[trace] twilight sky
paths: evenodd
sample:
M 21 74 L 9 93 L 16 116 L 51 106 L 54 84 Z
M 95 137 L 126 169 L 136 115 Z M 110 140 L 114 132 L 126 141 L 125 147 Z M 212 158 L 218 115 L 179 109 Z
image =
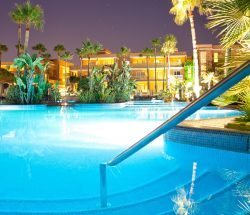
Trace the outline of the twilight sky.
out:
M 30 35 L 29 48 L 39 42 L 44 43 L 54 58 L 55 54 L 52 49 L 56 44 L 61 43 L 65 45 L 66 49 L 74 52 L 75 48 L 80 47 L 82 41 L 88 38 L 94 41 L 98 41 L 113 52 L 117 52 L 123 45 L 130 47 L 133 52 L 138 52 L 146 47 L 150 47 L 150 41 L 154 38 L 159 36 L 163 38 L 165 34 L 174 34 L 177 38 L 179 51 L 187 51 L 190 56 L 192 52 L 191 36 L 189 22 L 180 27 L 175 24 L 173 20 L 173 16 L 168 13 L 171 6 L 171 0 L 77 0 L 31 0 L 32 3 L 41 5 L 45 13 L 45 26 L 42 32 L 36 31 L 32 29 Z M 0 0 L 0 42 L 9 46 L 9 52 L 3 55 L 3 61 L 10 61 L 16 56 L 16 50 L 14 46 L 17 42 L 17 25 L 12 22 L 8 14 L 14 7 L 15 3 L 21 3 L 25 0 Z M 210 30 L 205 29 L 206 17 L 197 15 L 196 14 L 195 21 L 197 32 L 197 39 L 198 43 L 217 43 L 218 41 Z M 74 62 L 78 63 L 78 57 L 74 56 Z M 25 30 L 23 27 L 23 35 Z

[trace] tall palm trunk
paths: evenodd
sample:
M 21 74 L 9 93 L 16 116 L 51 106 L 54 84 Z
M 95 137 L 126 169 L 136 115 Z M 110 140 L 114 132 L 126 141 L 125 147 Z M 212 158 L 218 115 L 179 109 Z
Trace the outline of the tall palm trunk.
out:
M 82 58 L 80 58 L 80 77 L 84 76 L 83 75 L 83 71 Z
M 155 54 L 155 63 L 154 61 L 155 65 L 155 93 L 157 93 L 157 78 L 156 65 L 156 47 L 154 52 Z
M 190 23 L 192 39 L 193 51 L 194 70 L 194 90 L 196 97 L 198 97 L 200 96 L 200 92 L 199 75 L 199 70 L 198 59 L 197 46 L 196 35 L 194 23 L 193 15 L 192 11 L 189 11 L 188 15 Z
M 90 57 L 88 55 L 88 77 L 90 74 Z
M 18 58 L 20 56 L 21 42 L 21 23 L 19 23 L 18 26 L 18 41 L 17 54 Z
M 227 48 L 225 52 L 224 67 L 225 67 L 224 70 L 224 76 L 226 77 L 228 74 L 228 70 L 227 65 L 228 67 L 230 53 L 231 49 L 229 48 Z
M 30 33 L 30 27 L 28 26 L 26 26 L 25 36 L 24 49 L 25 54 L 27 51 L 29 39 Z
M 163 90 L 164 92 L 165 85 L 165 81 L 164 81 L 166 73 L 166 56 L 164 53 L 164 66 L 163 79 L 162 81 L 163 85 Z
M 2 59 L 1 61 L 2 57 L 2 53 L 0 51 L 0 68 L 1 70 L 1 65 Z
M 66 69 L 67 65 L 67 61 L 65 59 L 65 68 L 64 72 L 65 80 L 65 95 L 66 97 L 67 89 L 67 67 Z
M 168 54 L 168 73 L 167 77 L 168 81 L 167 82 L 168 86 L 168 90 L 170 87 L 170 79 L 171 71 L 170 73 L 171 69 L 170 56 L 169 52 Z
M 59 81 L 60 71 L 60 53 L 58 53 L 58 68 L 57 75 Z
M 150 94 L 150 88 L 149 75 L 149 58 L 148 55 L 146 59 L 147 65 L 147 85 L 148 91 Z

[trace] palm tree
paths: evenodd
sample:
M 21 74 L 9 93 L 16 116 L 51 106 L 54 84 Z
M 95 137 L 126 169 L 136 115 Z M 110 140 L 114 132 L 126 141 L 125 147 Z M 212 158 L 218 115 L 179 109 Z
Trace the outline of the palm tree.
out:
M 82 49 L 81 47 L 84 57 L 85 55 L 88 59 L 88 77 L 90 74 L 90 62 L 91 56 L 96 54 L 100 51 L 102 50 L 103 46 L 99 42 L 95 43 L 94 43 L 88 39 L 86 41 L 82 43 Z
M 54 47 L 54 51 L 56 52 L 58 57 L 58 61 L 59 61 L 62 54 L 62 53 L 66 51 L 65 47 L 63 46 L 65 45 L 59 44 Z
M 53 51 L 57 53 L 58 60 L 58 64 L 57 67 L 58 65 L 57 71 L 58 69 L 58 77 L 59 79 L 60 64 L 60 59 L 64 51 L 65 53 L 66 49 L 65 49 L 64 45 L 60 44 L 58 44 L 54 47 Z
M 43 9 L 38 5 L 33 6 L 30 2 L 29 0 L 23 4 L 21 8 L 21 12 L 23 16 L 23 22 L 25 25 L 26 29 L 25 33 L 24 52 L 26 52 L 27 51 L 30 33 L 30 28 L 33 27 L 38 30 L 42 30 L 43 29 L 44 21 L 44 17 L 43 19 L 44 14 Z
M 208 91 L 211 87 L 213 82 L 213 85 L 217 83 L 219 79 L 217 78 L 219 77 L 216 77 L 214 72 L 210 72 L 206 73 L 203 73 L 202 79 L 203 77 L 202 83 L 203 83 L 207 84 L 208 88 Z
M 36 51 L 37 51 L 39 56 L 40 56 L 46 52 L 47 50 L 44 44 L 40 43 L 37 44 L 31 48 Z
M 229 58 L 230 49 L 236 42 L 242 46 L 241 51 L 245 54 L 240 54 L 238 61 L 246 60 L 250 58 L 249 53 L 250 55 L 250 18 L 249 14 L 250 9 L 250 5 L 248 0 L 219 0 L 215 2 L 210 1 L 206 1 L 205 6 L 210 9 L 210 13 L 208 17 L 209 22 L 207 26 L 211 29 L 214 29 L 219 30 L 218 36 L 221 36 L 221 43 L 226 50 L 225 54 L 224 73 L 226 77 L 229 69 L 229 63 L 230 65 Z
M 209 22 L 207 26 L 211 29 L 215 28 L 219 29 L 219 36 L 221 36 L 221 43 L 225 48 L 229 48 L 233 45 L 238 42 L 243 45 L 247 43 L 250 49 L 250 42 L 249 44 L 250 34 L 250 7 L 249 0 L 223 0 L 211 1 L 207 0 L 205 5 L 210 9 L 210 14 L 208 17 Z
M 21 44 L 21 26 L 24 22 L 24 19 L 22 11 L 22 5 L 20 4 L 15 4 L 15 7 L 9 14 L 12 20 L 12 21 L 18 25 L 18 37 L 17 52 L 17 56 L 21 55 L 20 54 Z
M 64 74 L 65 78 L 65 90 L 67 87 L 67 77 L 66 72 L 67 74 L 67 67 L 66 69 L 67 63 L 67 62 L 71 60 L 73 57 L 73 53 L 72 55 L 69 51 L 65 51 L 61 57 L 62 57 L 62 58 L 65 62 L 65 70 Z
M 16 48 L 19 55 L 19 56 L 23 54 L 24 52 L 24 48 L 23 44 L 19 44 L 15 45 L 15 47 Z
M 50 62 L 51 54 L 47 52 L 46 53 L 42 53 L 41 56 L 43 59 L 45 64 L 49 63 Z M 48 82 L 49 78 L 49 74 L 47 69 L 45 70 L 46 74 L 46 79 Z
M 160 38 L 156 38 L 152 40 L 151 43 L 152 46 L 154 50 L 154 54 L 155 60 L 154 59 L 155 69 L 155 91 L 157 94 L 157 78 L 156 67 L 157 69 L 156 61 L 157 49 L 161 46 L 161 42 Z
M 125 46 L 123 46 L 119 49 L 121 50 L 117 53 L 117 56 L 121 58 L 122 59 L 122 63 L 124 63 L 126 58 L 128 57 L 131 52 L 131 49 Z
M 153 54 L 153 50 L 150 48 L 144 48 L 141 52 L 142 55 L 146 56 L 147 72 L 147 84 L 148 92 L 150 92 L 150 86 L 149 75 L 150 77 L 149 70 L 149 60 L 150 56 L 154 55 Z
M 174 53 L 176 50 L 177 40 L 175 36 L 171 34 L 167 34 L 165 37 L 165 41 L 162 46 L 161 51 L 164 55 L 164 67 L 163 84 L 163 91 L 164 89 L 164 84 L 165 72 L 166 56 L 167 54 L 168 60 L 168 68 L 167 81 L 167 85 L 169 89 L 170 87 L 170 67 L 171 69 L 170 60 L 170 54 Z
M 5 45 L 0 43 L 0 70 L 1 68 L 1 62 L 2 54 L 3 52 L 7 52 L 8 51 L 8 47 Z
M 83 76 L 83 71 L 82 60 L 84 57 L 85 56 L 83 50 L 78 48 L 77 47 L 75 52 L 79 58 L 80 62 L 80 76 Z
M 202 0 L 172 0 L 173 7 L 170 9 L 170 13 L 176 16 L 174 20 L 177 25 L 182 25 L 189 19 L 191 30 L 192 40 L 193 50 L 194 70 L 195 71 L 194 78 L 194 91 L 197 97 L 201 96 L 200 95 L 199 73 L 198 56 L 197 50 L 196 35 L 194 23 L 194 17 L 193 12 L 196 7 L 201 9 L 201 6 Z
M 46 53 L 42 53 L 41 56 L 44 60 L 45 62 L 49 62 L 51 57 L 51 54 L 47 52 Z

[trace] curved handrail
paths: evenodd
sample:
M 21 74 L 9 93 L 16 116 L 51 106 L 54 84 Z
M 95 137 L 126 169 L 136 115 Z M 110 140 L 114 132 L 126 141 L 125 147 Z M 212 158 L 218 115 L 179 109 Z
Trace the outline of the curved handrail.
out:
M 249 60 L 238 68 L 217 84 L 204 94 L 192 102 L 165 122 L 141 139 L 133 145 L 109 161 L 105 163 L 100 164 L 100 181 L 101 187 L 100 191 L 101 197 L 101 206 L 106 208 L 107 204 L 106 175 L 106 166 L 114 166 L 120 163 L 147 145 L 155 139 L 161 135 L 174 127 L 201 108 L 210 103 L 214 99 L 239 82 L 247 76 L 250 75 L 250 60 Z

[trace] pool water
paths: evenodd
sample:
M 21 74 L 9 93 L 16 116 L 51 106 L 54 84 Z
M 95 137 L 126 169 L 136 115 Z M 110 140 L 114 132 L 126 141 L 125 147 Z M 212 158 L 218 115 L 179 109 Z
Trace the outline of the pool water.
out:
M 184 107 L 187 103 L 155 104 L 136 103 L 124 105 L 77 105 L 70 107 L 25 106 L 0 106 L 0 202 L 0 213 L 15 212 L 23 212 L 27 214 L 31 212 L 55 212 L 59 213 L 68 212 L 75 214 L 81 211 L 92 210 L 99 210 L 99 163 L 109 160 L 144 136 L 153 129 Z M 188 205 L 187 210 L 197 214 L 232 214 L 243 213 L 241 203 L 249 205 L 250 197 L 250 184 L 249 180 L 250 168 L 250 159 L 248 154 L 181 144 L 165 140 L 164 137 L 160 137 L 151 144 L 121 164 L 116 167 L 108 168 L 108 187 L 110 211 L 99 213 L 103 214 L 131 214 L 131 211 L 146 214 L 182 214 L 183 204 Z M 237 111 L 227 110 L 211 107 L 206 107 L 190 117 L 190 119 L 213 118 L 240 115 Z M 90 215 L 98 212 L 89 211 Z

